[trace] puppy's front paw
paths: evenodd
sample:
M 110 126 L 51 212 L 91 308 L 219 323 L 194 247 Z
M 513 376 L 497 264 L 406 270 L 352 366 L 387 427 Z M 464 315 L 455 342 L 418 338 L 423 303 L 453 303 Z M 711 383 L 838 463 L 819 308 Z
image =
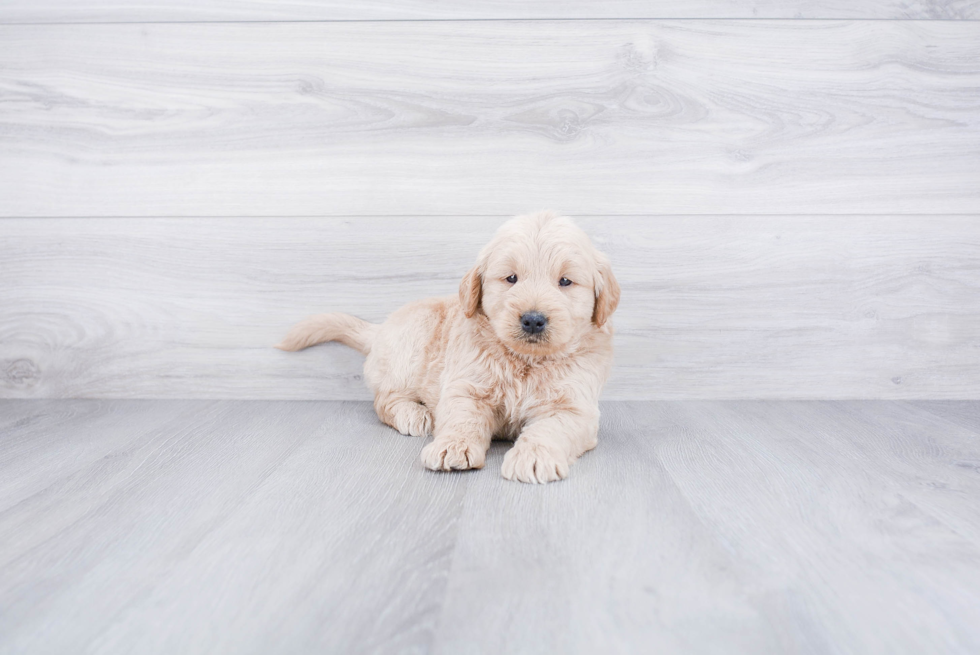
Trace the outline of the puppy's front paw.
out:
M 421 455 L 421 460 L 426 467 L 432 470 L 442 470 L 446 471 L 482 468 L 485 462 L 486 448 L 474 441 L 461 438 L 438 438 L 423 448 Z
M 523 442 L 519 440 L 506 454 L 502 466 L 502 474 L 505 479 L 529 483 L 545 483 L 563 479 L 568 476 L 569 468 L 568 458 L 561 448 L 539 443 Z
M 401 434 L 419 437 L 424 437 L 431 433 L 433 424 L 432 415 L 426 407 L 416 402 L 405 402 L 398 405 L 394 412 L 393 422 L 395 427 Z

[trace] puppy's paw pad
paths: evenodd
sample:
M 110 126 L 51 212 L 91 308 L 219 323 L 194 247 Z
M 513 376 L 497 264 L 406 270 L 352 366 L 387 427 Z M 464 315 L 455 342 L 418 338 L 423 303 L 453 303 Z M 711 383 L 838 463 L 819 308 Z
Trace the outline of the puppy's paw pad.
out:
M 518 441 L 505 455 L 501 471 L 504 478 L 509 480 L 530 483 L 545 483 L 560 480 L 567 477 L 569 470 L 568 457 L 558 448 Z
M 393 421 L 397 430 L 402 434 L 419 437 L 424 437 L 432 433 L 433 421 L 432 416 L 427 408 L 419 403 L 406 402 L 399 405 L 394 414 Z
M 484 466 L 486 450 L 480 446 L 464 439 L 437 439 L 424 447 L 421 454 L 421 460 L 426 467 L 432 470 L 440 470 L 444 471 L 474 469 Z

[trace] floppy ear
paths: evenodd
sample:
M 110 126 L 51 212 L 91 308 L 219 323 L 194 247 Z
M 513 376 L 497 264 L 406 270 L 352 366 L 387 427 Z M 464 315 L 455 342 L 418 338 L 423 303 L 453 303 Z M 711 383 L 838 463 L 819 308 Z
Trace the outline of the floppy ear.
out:
M 482 277 L 478 266 L 474 266 L 464 277 L 460 285 L 459 294 L 460 300 L 464 313 L 467 318 L 473 317 L 480 308 L 482 293 Z
M 611 316 L 617 308 L 620 298 L 620 287 L 611 269 L 608 259 L 602 256 L 599 261 L 598 269 L 599 273 L 595 285 L 595 293 L 596 297 L 592 319 L 597 327 L 601 327 Z

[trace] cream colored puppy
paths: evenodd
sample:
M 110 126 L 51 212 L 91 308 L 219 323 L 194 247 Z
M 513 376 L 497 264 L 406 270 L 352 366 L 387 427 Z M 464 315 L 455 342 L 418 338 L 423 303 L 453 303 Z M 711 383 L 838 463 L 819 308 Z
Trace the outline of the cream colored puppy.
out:
M 365 377 L 375 396 L 374 407 L 381 420 L 406 435 L 435 437 L 420 453 L 425 466 L 435 471 L 481 468 L 493 436 L 517 440 L 504 459 L 502 471 L 504 478 L 539 484 L 565 478 L 573 461 L 596 445 L 599 420 L 598 397 L 612 365 L 612 328 L 609 320 L 618 303 L 621 291 L 606 257 L 594 248 L 585 233 L 568 219 L 551 212 L 540 212 L 507 221 L 480 253 L 475 266 L 463 277 L 458 296 L 423 300 L 404 305 L 379 326 L 341 313 L 316 315 L 296 325 L 277 347 L 292 352 L 325 341 L 339 341 L 365 354 Z

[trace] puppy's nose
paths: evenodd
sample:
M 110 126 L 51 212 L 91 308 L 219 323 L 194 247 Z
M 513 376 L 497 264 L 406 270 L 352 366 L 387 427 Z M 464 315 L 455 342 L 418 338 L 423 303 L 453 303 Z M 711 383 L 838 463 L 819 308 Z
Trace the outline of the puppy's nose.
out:
M 549 320 L 542 313 L 535 311 L 529 311 L 521 315 L 521 325 L 524 332 L 530 335 L 538 334 L 544 331 Z

